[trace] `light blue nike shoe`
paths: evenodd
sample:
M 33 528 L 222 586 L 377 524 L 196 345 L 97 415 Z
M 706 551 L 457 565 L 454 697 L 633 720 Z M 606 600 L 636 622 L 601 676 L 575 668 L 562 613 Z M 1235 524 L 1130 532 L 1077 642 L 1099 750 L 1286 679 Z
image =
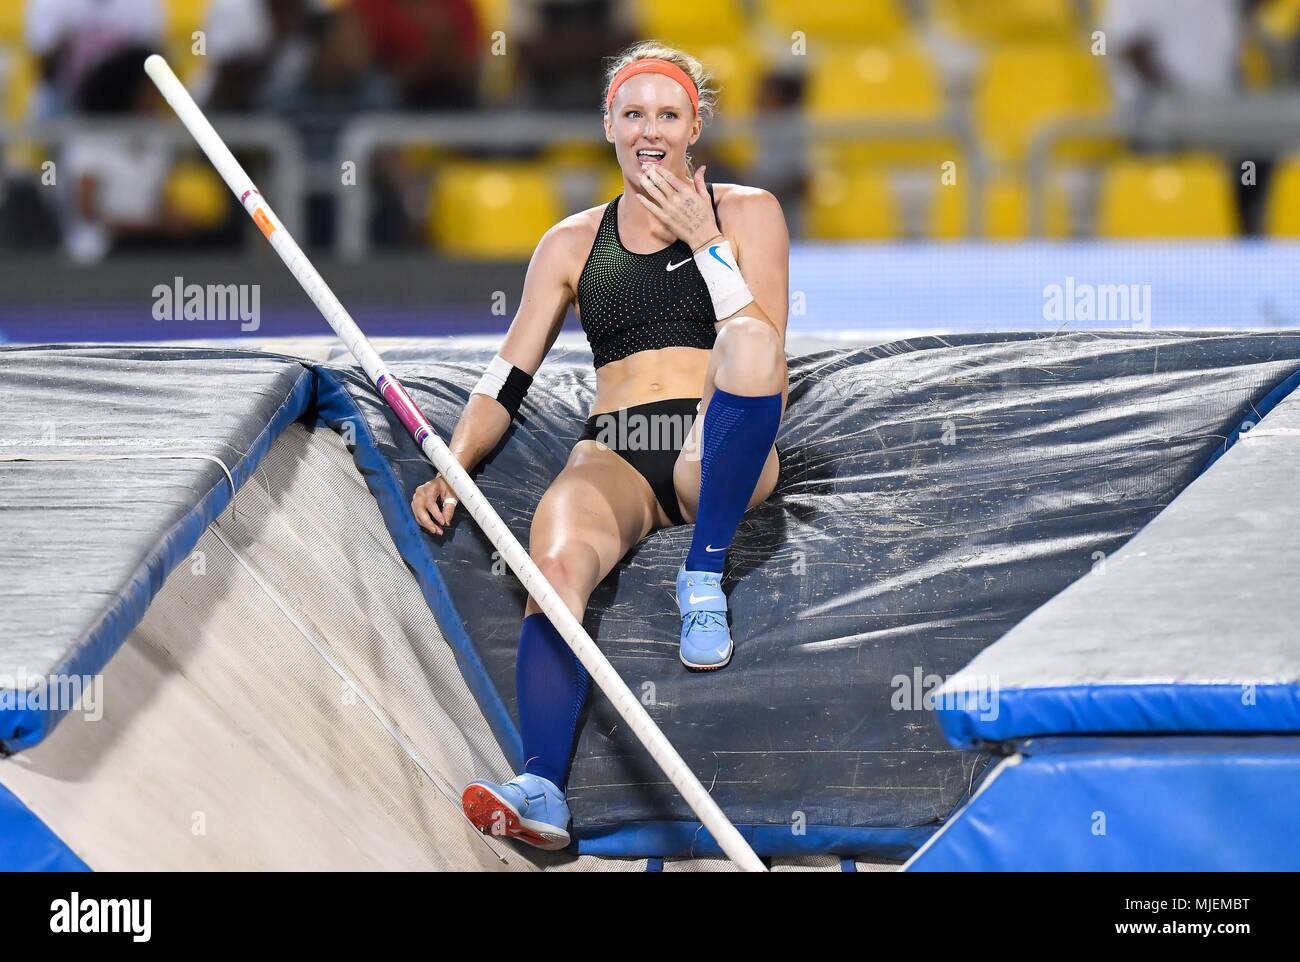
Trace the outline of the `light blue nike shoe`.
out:
M 571 816 L 564 794 L 554 783 L 538 775 L 521 774 L 502 784 L 480 781 L 470 783 L 462 793 L 463 813 L 480 832 L 500 837 L 515 838 L 541 849 L 551 851 L 564 849 L 571 843 L 567 828 Z
M 705 571 L 688 571 L 683 564 L 678 574 L 676 586 L 677 598 L 682 617 L 680 660 L 689 670 L 702 671 L 716 670 L 726 666 L 731 659 L 734 648 L 727 623 L 727 603 L 721 587 L 722 574 Z

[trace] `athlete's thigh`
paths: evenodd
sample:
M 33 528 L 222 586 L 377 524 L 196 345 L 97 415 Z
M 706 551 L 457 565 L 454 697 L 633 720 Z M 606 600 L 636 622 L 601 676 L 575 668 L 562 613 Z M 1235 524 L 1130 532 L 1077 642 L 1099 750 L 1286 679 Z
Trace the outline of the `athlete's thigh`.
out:
M 673 480 L 680 507 L 686 521 L 693 522 L 697 511 L 701 479 L 702 432 L 709 398 L 705 397 L 683 448 L 679 453 L 674 466 Z M 769 497 L 775 488 L 779 477 L 779 464 L 774 444 L 768 455 L 748 507 L 761 503 Z M 788 385 L 782 394 L 782 410 L 784 414 L 788 392 Z
M 653 528 L 655 502 L 648 484 L 623 458 L 593 440 L 580 441 L 571 453 L 565 468 L 557 475 L 535 510 L 530 535 L 530 550 L 535 559 L 550 554 L 561 554 L 576 564 L 588 592 Z

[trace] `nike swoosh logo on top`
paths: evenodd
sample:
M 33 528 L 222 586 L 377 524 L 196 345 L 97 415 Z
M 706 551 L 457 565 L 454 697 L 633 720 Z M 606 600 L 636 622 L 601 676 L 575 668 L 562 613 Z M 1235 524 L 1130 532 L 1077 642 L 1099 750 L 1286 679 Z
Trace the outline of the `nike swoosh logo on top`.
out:
M 722 596 L 702 596 L 698 597 L 692 593 L 689 597 L 689 604 L 695 604 L 709 600 L 714 600 L 719 598 Z
M 706 549 L 705 549 L 707 553 L 714 553 L 724 551 L 726 550 L 726 547 L 718 548 L 714 548 L 710 545 L 706 545 Z
M 725 266 L 730 270 L 734 270 L 734 267 L 731 265 L 716 252 L 719 250 L 720 245 L 714 245 L 709 248 L 709 252 L 714 258 Z
M 669 263 L 666 269 L 670 272 L 688 263 L 690 263 L 693 258 L 689 258 L 685 260 L 676 264 Z

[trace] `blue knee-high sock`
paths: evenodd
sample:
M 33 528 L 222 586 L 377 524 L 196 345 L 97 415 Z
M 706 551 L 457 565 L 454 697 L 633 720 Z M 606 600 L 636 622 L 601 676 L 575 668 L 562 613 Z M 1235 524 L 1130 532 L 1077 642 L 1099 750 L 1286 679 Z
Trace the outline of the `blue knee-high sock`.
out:
M 688 570 L 722 572 L 726 553 L 760 477 L 764 463 L 776 437 L 781 415 L 781 395 L 741 396 L 716 388 L 706 410 L 702 436 L 701 487 L 693 540 L 685 565 Z
M 521 736 L 526 761 L 524 772 L 549 779 L 563 791 L 566 786 L 577 726 L 589 689 L 589 675 L 544 613 L 536 613 L 523 619 L 516 668 L 516 685 Z

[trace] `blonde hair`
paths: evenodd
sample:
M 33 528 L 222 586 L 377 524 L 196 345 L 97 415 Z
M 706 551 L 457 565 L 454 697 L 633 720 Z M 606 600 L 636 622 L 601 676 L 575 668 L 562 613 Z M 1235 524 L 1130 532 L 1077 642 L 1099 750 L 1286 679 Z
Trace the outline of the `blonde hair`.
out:
M 716 107 L 717 90 L 709 86 L 712 79 L 701 62 L 687 53 L 654 40 L 647 40 L 634 44 L 616 57 L 609 58 L 600 103 L 602 115 L 608 113 L 607 99 L 611 83 L 620 70 L 633 62 L 649 59 L 660 59 L 674 64 L 683 70 L 692 80 L 697 88 L 698 100 L 698 114 L 703 124 L 707 124 L 713 117 Z

